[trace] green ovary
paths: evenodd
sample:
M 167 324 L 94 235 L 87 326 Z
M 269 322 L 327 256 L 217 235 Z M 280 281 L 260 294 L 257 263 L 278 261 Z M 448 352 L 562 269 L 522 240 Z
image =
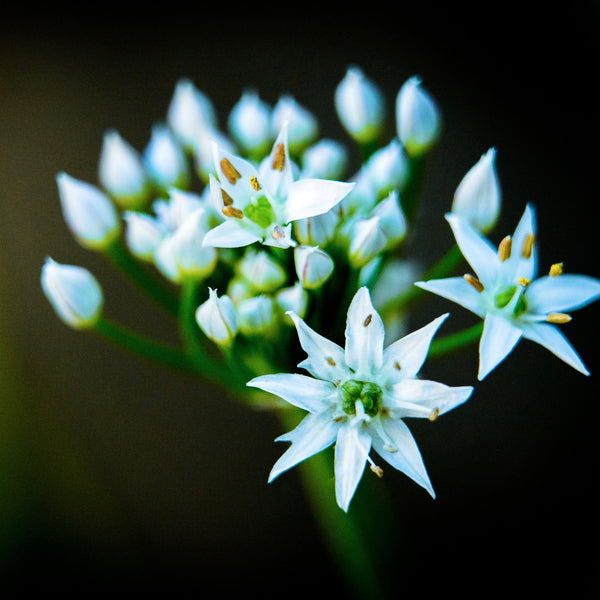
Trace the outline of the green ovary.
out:
M 260 196 L 255 203 L 247 205 L 244 210 L 244 215 L 253 222 L 263 229 L 265 229 L 275 222 L 276 217 L 272 207 L 268 200 L 265 196 Z
M 495 295 L 494 301 L 496 308 L 501 309 L 506 307 L 512 300 L 517 290 L 517 286 L 511 286 Z M 523 293 L 521 293 L 519 298 L 517 301 L 513 311 L 514 316 L 517 317 L 527 311 L 528 305 Z
M 382 396 L 381 388 L 377 385 L 372 383 L 354 380 L 348 380 L 339 387 L 339 393 L 342 400 L 342 408 L 346 414 L 354 416 L 356 413 L 356 402 L 360 401 L 364 408 L 365 413 L 372 417 L 376 416 L 381 408 Z

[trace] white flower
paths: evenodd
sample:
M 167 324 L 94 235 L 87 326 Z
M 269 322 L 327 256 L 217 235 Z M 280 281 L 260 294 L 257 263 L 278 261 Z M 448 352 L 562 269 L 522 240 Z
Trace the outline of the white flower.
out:
M 60 264 L 48 257 L 42 268 L 41 279 L 41 285 L 44 293 L 57 315 L 65 324 L 77 329 L 83 329 L 91 327 L 96 323 L 101 315 L 103 304 L 103 292 L 98 282 L 87 269 L 78 266 Z
M 116 208 L 108 196 L 95 186 L 89 183 L 74 178 L 63 172 L 59 172 L 56 177 L 57 184 L 63 216 L 71 232 L 82 246 L 92 249 L 103 249 L 110 245 L 118 236 L 120 231 L 120 223 Z
M 235 142 L 247 153 L 258 156 L 264 155 L 268 149 L 273 139 L 271 132 L 271 107 L 265 102 L 261 100 L 257 92 L 253 90 L 246 90 L 231 111 L 228 120 L 228 128 Z
M 285 281 L 287 277 L 287 273 L 280 263 L 271 255 L 267 252 L 263 250 L 259 250 L 249 249 L 237 264 L 236 267 L 241 275 L 247 280 L 256 291 L 265 292 L 272 292 L 278 289 Z
M 368 289 L 364 287 L 358 290 L 348 310 L 345 349 L 319 335 L 294 313 L 288 313 L 294 321 L 301 345 L 308 355 L 298 366 L 307 370 L 312 377 L 300 374 L 275 374 L 256 377 L 247 384 L 274 394 L 309 413 L 294 430 L 279 437 L 278 441 L 292 442 L 291 446 L 274 465 L 269 477 L 269 482 L 286 470 L 335 443 L 335 484 L 337 503 L 346 512 L 368 461 L 377 475 L 383 472 L 368 455 L 372 448 L 393 467 L 403 472 L 434 496 L 434 492 L 415 441 L 402 419 L 406 417 L 423 417 L 433 419 L 464 402 L 472 392 L 472 387 L 449 387 L 437 382 L 419 379 L 417 375 L 426 357 L 432 337 L 447 315 L 443 315 L 424 327 L 384 348 L 384 330 L 382 321 L 372 305 Z
M 133 255 L 142 260 L 149 262 L 153 262 L 155 252 L 160 243 L 168 233 L 167 227 L 157 218 L 149 214 L 135 211 L 125 211 L 123 215 L 126 225 L 125 240 L 128 247 Z
M 196 309 L 195 316 L 196 320 L 199 326 L 208 338 L 220 345 L 228 345 L 233 341 L 238 329 L 237 315 L 232 300 L 226 295 L 218 297 L 216 290 L 209 288 L 209 298 Z
M 336 179 L 342 177 L 348 163 L 348 154 L 345 146 L 339 142 L 327 138 L 323 138 L 305 150 L 302 155 L 302 165 L 301 178 L 312 177 L 331 179 Z
M 212 177 L 210 184 L 221 188 L 211 196 L 220 202 L 220 209 L 225 218 L 224 222 L 208 232 L 204 239 L 204 244 L 217 247 L 240 247 L 259 241 L 266 245 L 286 248 L 297 245 L 291 237 L 291 222 L 324 213 L 339 203 L 355 184 L 321 179 L 300 179 L 295 182 L 287 146 L 287 129 L 285 125 L 275 142 L 270 156 L 257 171 L 251 163 L 227 152 L 215 145 L 214 150 L 215 162 L 219 183 Z
M 512 237 L 504 238 L 497 249 L 462 218 L 451 213 L 446 216 L 452 228 L 458 246 L 476 274 L 415 283 L 420 287 L 458 303 L 484 319 L 484 326 L 479 348 L 480 358 L 478 378 L 482 379 L 506 357 L 522 337 L 539 343 L 575 369 L 585 374 L 589 374 L 581 359 L 556 325 L 570 321 L 570 316 L 564 312 L 577 309 L 600 297 L 600 280 L 583 275 L 563 274 L 560 265 L 553 265 L 549 275 L 535 279 L 537 271 L 537 250 L 535 242 L 535 217 L 533 208 L 528 204 Z
M 455 192 L 452 207 L 452 212 L 467 219 L 474 228 L 484 233 L 495 225 L 499 216 L 501 203 L 501 191 L 495 165 L 496 149 L 490 148 L 466 174 L 459 184 Z
M 142 155 L 144 166 L 151 181 L 161 190 L 166 190 L 172 186 L 179 187 L 186 187 L 188 183 L 190 174 L 186 155 L 181 145 L 169 128 L 161 124 L 157 124 L 152 129 L 151 137 Z

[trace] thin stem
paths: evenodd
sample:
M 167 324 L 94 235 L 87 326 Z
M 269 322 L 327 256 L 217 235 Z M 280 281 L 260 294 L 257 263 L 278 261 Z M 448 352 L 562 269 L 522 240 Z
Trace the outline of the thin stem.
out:
M 477 341 L 481 336 L 483 329 L 483 320 L 470 327 L 460 331 L 433 340 L 429 350 L 428 357 L 437 357 L 442 356 L 451 352 L 469 345 Z
M 121 240 L 117 240 L 105 250 L 105 255 L 115 267 L 119 270 L 140 289 L 150 296 L 154 301 L 171 315 L 176 316 L 178 312 L 178 303 L 177 299 L 164 283 L 151 275 L 129 252 L 123 244 Z
M 405 215 L 409 223 L 414 223 L 418 211 L 420 199 L 424 185 L 428 155 L 426 154 L 414 155 L 408 157 L 408 179 L 400 195 L 402 208 Z

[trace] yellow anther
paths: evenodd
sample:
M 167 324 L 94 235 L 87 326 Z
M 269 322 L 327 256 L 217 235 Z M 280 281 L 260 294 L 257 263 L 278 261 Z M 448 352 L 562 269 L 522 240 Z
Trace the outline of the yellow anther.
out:
M 382 478 L 384 473 L 382 468 L 376 465 L 372 464 L 370 466 L 371 471 L 375 473 L 379 478 Z
M 523 277 L 522 277 L 518 279 L 518 282 L 520 286 L 527 287 L 530 285 L 531 281 L 530 279 Z
M 567 323 L 572 320 L 571 316 L 565 313 L 550 313 L 547 317 L 547 322 L 554 324 L 562 324 Z
M 512 246 L 512 240 L 511 236 L 506 236 L 500 243 L 498 247 L 498 252 L 500 260 L 504 262 L 511 256 Z
M 286 155 L 285 148 L 284 144 L 280 143 L 275 147 L 272 165 L 272 169 L 282 171 L 285 165 Z
M 372 314 L 369 314 L 366 318 L 363 323 L 363 326 L 366 327 L 371 323 L 372 318 Z
M 239 209 L 232 206 L 225 206 L 222 210 L 222 212 L 225 216 L 232 217 L 239 219 L 242 219 L 244 215 L 243 214 L 242 210 Z
M 253 174 L 250 178 L 250 182 L 252 187 L 255 191 L 259 191 L 263 188 L 262 187 L 259 182 L 257 177 Z
M 277 226 L 275 226 L 272 231 L 271 234 L 272 238 L 278 240 L 276 239 L 281 239 L 285 238 L 285 233 L 281 227 Z
M 326 360 L 328 364 L 332 366 L 336 366 L 336 364 L 335 360 L 331 357 L 327 357 Z
M 223 158 L 220 162 L 221 169 L 224 175 L 231 184 L 234 185 L 236 184 L 237 180 L 241 178 L 241 175 L 233 165 L 227 158 Z
M 440 409 L 436 407 L 430 414 L 428 417 L 428 420 L 433 422 L 434 421 L 437 419 L 440 413 Z
M 464 274 L 464 279 L 473 287 L 479 292 L 483 292 L 485 288 L 484 287 L 484 286 L 479 279 L 474 276 L 470 274 Z
M 233 200 L 225 190 L 221 188 L 221 194 L 224 206 L 230 206 L 233 204 Z
M 394 366 L 397 370 L 401 370 L 402 367 L 401 366 L 399 362 L 397 361 L 395 361 Z
M 535 234 L 528 234 L 525 240 L 522 251 L 522 258 L 530 258 L 532 254 L 534 242 L 535 242 Z
M 560 276 L 563 272 L 564 265 L 561 261 L 560 263 L 556 263 L 551 266 L 549 273 L 550 276 L 555 277 Z

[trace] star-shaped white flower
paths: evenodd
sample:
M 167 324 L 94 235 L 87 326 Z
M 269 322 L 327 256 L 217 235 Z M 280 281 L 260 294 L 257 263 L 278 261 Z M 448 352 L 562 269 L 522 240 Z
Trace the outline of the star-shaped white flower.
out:
M 335 486 L 338 505 L 346 512 L 368 461 L 376 474 L 383 473 L 368 455 L 372 448 L 393 467 L 403 472 L 435 497 L 433 489 L 414 438 L 402 418 L 407 417 L 425 417 L 432 420 L 467 400 L 472 391 L 472 387 L 449 387 L 438 382 L 418 379 L 417 375 L 426 357 L 433 336 L 448 314 L 441 316 L 429 324 L 384 348 L 384 327 L 380 317 L 373 307 L 368 289 L 364 286 L 358 290 L 348 310 L 345 349 L 318 334 L 293 312 L 288 312 L 295 324 L 301 345 L 308 355 L 298 366 L 307 370 L 312 377 L 301 374 L 274 374 L 255 377 L 247 384 L 278 396 L 309 413 L 294 430 L 276 439 L 291 442 L 291 446 L 274 465 L 269 477 L 269 482 L 286 470 L 335 443 Z
M 291 238 L 291 222 L 325 213 L 339 203 L 351 190 L 355 184 L 322 179 L 307 178 L 294 181 L 293 166 L 288 153 L 287 126 L 283 126 L 273 146 L 271 153 L 257 169 L 248 161 L 223 150 L 216 143 L 213 147 L 215 164 L 218 180 L 211 178 L 212 196 L 225 218 L 224 222 L 208 232 L 204 239 L 204 245 L 219 247 L 242 247 L 258 241 L 264 244 L 284 248 L 295 246 L 296 242 Z
M 504 238 L 497 249 L 461 217 L 452 213 L 445 215 L 452 228 L 457 244 L 476 275 L 468 275 L 415 283 L 419 287 L 456 302 L 484 319 L 484 326 L 479 348 L 480 358 L 478 378 L 483 379 L 508 355 L 522 337 L 538 343 L 582 373 L 589 374 L 581 359 L 557 326 L 572 319 L 566 312 L 581 308 L 600 297 L 600 280 L 588 276 L 573 274 L 562 274 L 562 264 L 553 265 L 548 275 L 535 279 L 537 272 L 537 259 L 535 213 L 532 206 L 528 204 L 512 237 Z

